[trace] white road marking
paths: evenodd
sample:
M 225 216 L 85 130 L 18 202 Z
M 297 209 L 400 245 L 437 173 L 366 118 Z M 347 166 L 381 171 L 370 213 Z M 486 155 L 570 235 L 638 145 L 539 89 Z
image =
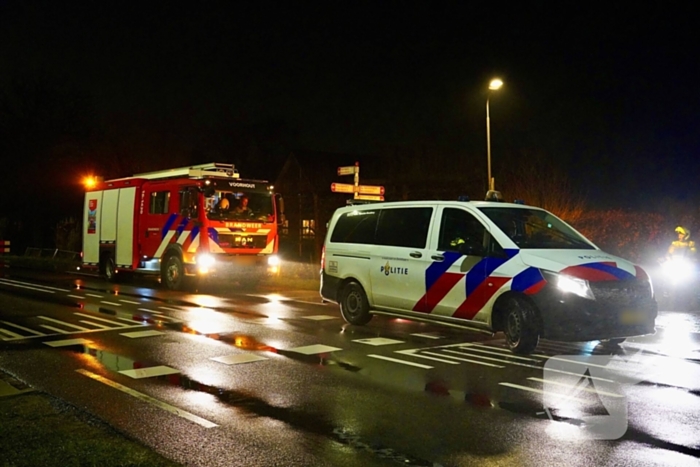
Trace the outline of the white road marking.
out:
M 443 336 L 442 336 L 437 333 L 413 333 L 409 335 L 431 339 L 441 339 L 445 337 Z
M 114 321 L 85 314 L 79 313 L 76 312 L 75 315 L 107 323 L 117 326 L 123 327 L 127 325 Z
M 268 358 L 259 355 L 251 354 L 235 354 L 219 357 L 210 358 L 210 360 L 216 361 L 227 365 L 247 363 L 258 361 L 268 360 Z
M 76 372 L 137 398 L 167 411 L 181 417 L 191 421 L 206 428 L 210 428 L 217 427 L 218 425 L 205 419 L 176 407 L 125 386 L 96 374 L 83 369 L 78 369 Z
M 454 353 L 460 355 L 464 355 L 472 357 L 480 358 L 486 360 L 494 361 L 511 365 L 520 366 L 528 368 L 532 368 L 538 370 L 543 370 L 543 367 L 515 362 L 511 361 L 478 355 L 471 354 L 445 349 L 444 352 Z M 564 374 L 579 376 L 579 374 L 560 370 L 552 369 L 548 369 L 548 371 Z M 590 378 L 603 381 L 610 382 L 614 382 L 613 380 L 597 377 L 590 376 Z
M 101 303 L 114 306 L 123 306 L 119 303 L 112 302 L 106 301 L 100 301 L 100 303 Z
M 498 365 L 493 364 L 476 360 L 460 357 L 447 356 L 442 354 L 424 351 L 423 353 L 427 353 L 427 354 L 440 356 L 446 358 L 452 358 L 456 360 L 486 366 L 497 368 L 505 368 L 504 366 Z M 477 357 L 479 356 L 474 356 Z
M 370 338 L 353 340 L 353 342 L 375 346 L 398 344 L 404 343 L 404 341 L 401 341 L 387 338 L 383 338 L 379 337 L 380 338 Z
M 133 319 L 117 317 L 116 319 L 127 322 L 132 323 L 132 324 L 138 322 L 142 322 L 145 320 L 136 320 L 132 318 Z
M 304 316 L 300 318 L 305 319 L 320 321 L 323 320 L 330 320 L 339 319 L 338 317 L 326 315 L 312 315 L 310 316 Z
M 71 339 L 54 341 L 50 341 L 42 342 L 46 345 L 53 347 L 59 347 L 76 345 L 81 344 L 92 343 L 89 340 L 81 338 L 77 338 L 75 339 Z
M 426 369 L 431 369 L 434 367 L 430 366 L 407 361 L 393 358 L 380 355 L 373 354 L 369 354 L 368 357 L 384 360 L 392 362 L 421 368 Z
M 72 332 L 70 331 L 63 330 L 47 325 L 39 325 L 39 326 L 52 331 L 56 332 L 60 334 L 68 334 Z
M 138 308 L 137 311 L 142 311 L 155 314 L 161 315 L 164 314 L 160 311 L 158 311 L 146 308 Z
M 579 387 L 574 385 L 570 385 L 559 382 L 533 377 L 529 377 L 526 379 L 548 384 L 553 384 L 559 386 L 565 387 L 579 391 L 584 391 L 596 394 L 599 394 L 612 397 L 626 397 L 622 395 L 585 387 Z
M 85 320 L 79 320 L 79 322 L 86 324 L 102 329 L 112 329 L 111 327 L 96 323 Z
M 535 362 L 540 362 L 540 360 L 536 359 L 519 356 L 513 354 L 509 355 L 504 355 L 498 352 L 494 352 L 479 348 L 473 348 L 474 346 L 470 344 L 466 344 L 463 348 L 467 349 L 470 351 L 483 353 L 493 355 L 502 356 L 514 359 Z
M 405 350 L 403 351 L 394 351 L 397 353 L 405 355 L 409 355 L 413 357 L 422 358 L 430 360 L 437 361 L 448 364 L 459 365 L 459 363 L 451 360 L 442 359 L 419 354 L 417 352 L 409 350 Z
M 104 298 L 102 297 L 104 296 L 95 294 L 87 293 L 86 292 L 86 296 L 88 296 L 96 298 Z
M 3 280 L 0 280 L 0 284 L 4 284 L 8 286 L 21 288 L 33 290 L 51 294 L 56 293 L 53 291 L 39 288 L 35 287 L 27 286 L 19 284 L 13 283 L 8 282 Z
M 14 332 L 0 328 L 0 333 L 3 333 L 8 336 L 16 338 L 23 337 L 23 336 Z
M 288 351 L 300 353 L 307 355 L 317 354 L 331 352 L 343 350 L 344 349 L 324 345 L 316 344 L 317 345 L 312 345 L 293 348 L 291 349 L 287 349 Z
M 76 329 L 86 331 L 90 329 L 80 326 L 75 325 L 51 318 L 43 316 L 37 316 L 38 318 L 58 324 Z
M 161 306 L 157 308 L 168 311 L 172 311 L 176 312 L 183 311 L 182 309 L 173 308 L 169 307 Z
M 122 299 L 119 300 L 119 301 L 124 303 L 137 305 L 141 304 L 141 302 L 128 300 Z
M 159 331 L 153 330 L 148 330 L 146 331 L 138 331 L 126 333 L 120 333 L 120 335 L 130 338 L 138 338 L 155 336 L 160 335 L 164 335 L 165 333 Z
M 569 396 L 558 393 L 547 392 L 539 389 L 519 385 L 510 383 L 500 382 L 499 385 L 517 389 L 524 391 L 532 392 L 544 395 L 549 395 L 560 398 L 564 399 L 573 400 L 582 403 L 586 403 L 586 401 L 572 396 Z
M 85 299 L 85 297 L 83 296 L 81 296 L 69 294 L 67 296 L 72 298 L 81 299 Z
M 5 278 L 1 278 L 0 281 L 1 282 L 11 283 L 21 285 L 21 284 L 38 287 L 44 289 L 57 291 L 64 292 L 70 292 L 70 290 L 69 289 L 65 289 L 48 286 L 43 285 L 33 284 L 29 282 L 24 282 Z
M 6 325 L 14 327 L 33 334 L 37 336 L 42 336 L 46 334 L 44 334 L 39 332 L 10 322 L 4 321 L 0 321 L 1 322 Z
M 134 379 L 141 379 L 146 378 L 180 373 L 180 371 L 173 368 L 166 366 L 162 365 L 158 366 L 136 369 L 119 371 L 119 373 L 130 377 Z

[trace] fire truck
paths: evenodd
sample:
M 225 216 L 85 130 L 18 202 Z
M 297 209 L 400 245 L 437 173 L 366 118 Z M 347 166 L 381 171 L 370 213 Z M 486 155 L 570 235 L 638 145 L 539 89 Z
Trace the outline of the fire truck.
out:
M 241 179 L 233 164 L 210 163 L 134 175 L 130 177 L 98 182 L 86 191 L 84 206 L 83 231 L 83 269 L 95 270 L 110 281 L 115 281 L 126 273 L 156 274 L 169 290 L 182 290 L 186 280 L 208 276 L 222 277 L 250 285 L 279 268 L 278 249 L 279 245 L 278 226 L 283 204 L 267 181 Z

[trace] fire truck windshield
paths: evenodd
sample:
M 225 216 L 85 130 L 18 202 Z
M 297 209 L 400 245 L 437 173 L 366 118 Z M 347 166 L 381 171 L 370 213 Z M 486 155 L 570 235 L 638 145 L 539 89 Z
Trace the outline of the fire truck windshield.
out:
M 272 197 L 269 193 L 251 192 L 236 192 L 216 191 L 213 196 L 206 198 L 206 203 L 207 217 L 211 220 L 220 220 L 224 221 L 239 220 L 245 220 L 269 222 L 274 222 L 274 213 Z

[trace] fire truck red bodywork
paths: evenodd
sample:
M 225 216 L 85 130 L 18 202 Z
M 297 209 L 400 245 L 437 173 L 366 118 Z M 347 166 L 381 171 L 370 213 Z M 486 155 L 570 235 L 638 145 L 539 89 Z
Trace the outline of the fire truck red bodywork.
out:
M 258 279 L 276 259 L 279 244 L 276 199 L 266 181 L 240 179 L 231 164 L 214 163 L 135 175 L 131 177 L 101 182 L 86 192 L 83 234 L 83 267 L 98 270 L 110 280 L 127 271 L 161 275 L 161 281 L 170 289 L 180 289 L 185 276 L 211 275 L 236 277 L 252 281 Z M 217 206 L 225 198 L 233 204 L 244 197 L 248 198 L 254 210 L 246 212 L 220 210 Z

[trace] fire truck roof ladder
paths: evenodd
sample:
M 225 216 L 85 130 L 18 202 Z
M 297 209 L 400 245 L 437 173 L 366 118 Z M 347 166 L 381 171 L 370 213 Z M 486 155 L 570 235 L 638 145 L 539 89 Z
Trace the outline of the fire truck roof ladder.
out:
M 191 178 L 217 177 L 228 178 L 239 178 L 239 174 L 233 164 L 221 163 L 208 163 L 184 167 L 170 169 L 159 171 L 135 174 L 133 178 L 158 179 L 180 177 L 187 176 Z

